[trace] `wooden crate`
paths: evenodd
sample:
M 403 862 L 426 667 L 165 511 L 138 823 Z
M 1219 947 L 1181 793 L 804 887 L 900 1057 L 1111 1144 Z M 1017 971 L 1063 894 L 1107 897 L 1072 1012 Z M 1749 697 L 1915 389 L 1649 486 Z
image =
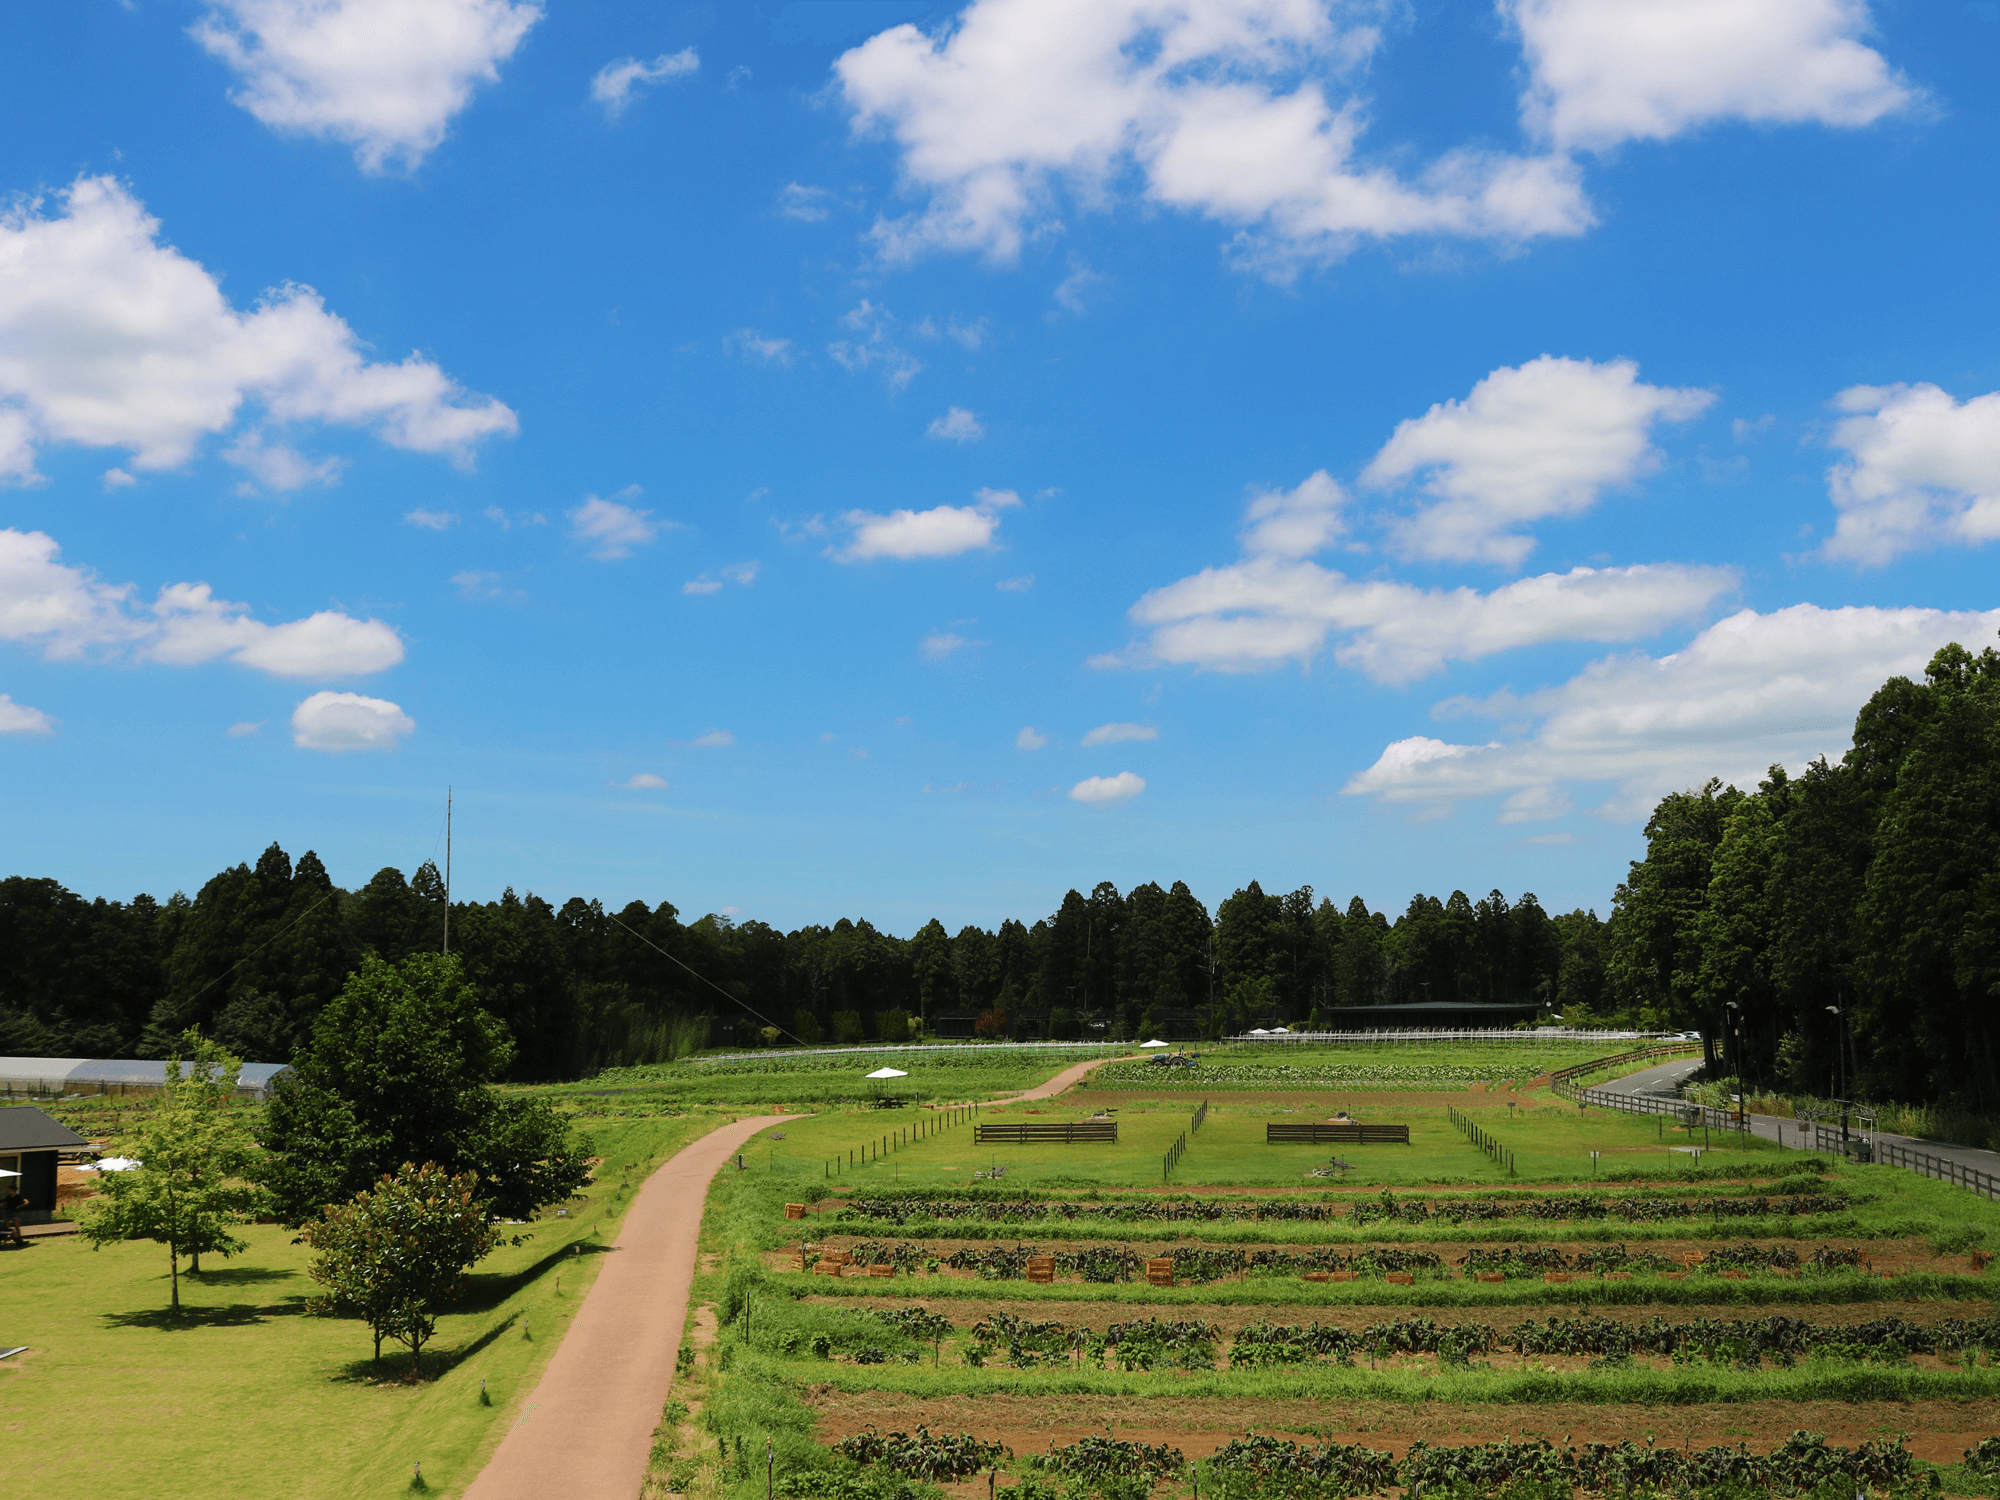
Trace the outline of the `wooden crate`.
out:
M 1170 1287 L 1174 1285 L 1173 1264 L 1171 1257 L 1149 1258 L 1145 1263 L 1148 1283 L 1153 1286 Z
M 1331 1273 L 1324 1271 L 1308 1271 L 1303 1274 L 1303 1279 L 1309 1282 L 1319 1282 L 1323 1283 L 1329 1281 Z
M 1389 1272 L 1386 1277 L 1387 1282 L 1399 1285 L 1413 1285 L 1415 1279 L 1413 1273 L 1403 1272 Z
M 843 1263 L 822 1259 L 814 1266 L 814 1274 L 825 1276 L 841 1276 L 847 1268 Z
M 1479 1272 L 1476 1279 L 1482 1283 L 1503 1283 L 1506 1279 L 1504 1273 L 1492 1272 Z
M 799 1203 L 788 1203 L 783 1206 L 786 1220 L 802 1220 L 806 1215 L 806 1205 Z
M 871 1277 L 886 1278 L 893 1277 L 895 1273 L 894 1265 L 884 1264 L 878 1264 L 866 1267 L 866 1274 Z
M 1565 1284 L 1570 1282 L 1572 1278 L 1571 1273 L 1563 1272 L 1549 1272 L 1544 1274 L 1544 1282 L 1554 1284 Z
M 1054 1255 L 1032 1256 L 1026 1260 L 1026 1278 L 1030 1283 L 1043 1284 L 1053 1283 L 1056 1269 Z

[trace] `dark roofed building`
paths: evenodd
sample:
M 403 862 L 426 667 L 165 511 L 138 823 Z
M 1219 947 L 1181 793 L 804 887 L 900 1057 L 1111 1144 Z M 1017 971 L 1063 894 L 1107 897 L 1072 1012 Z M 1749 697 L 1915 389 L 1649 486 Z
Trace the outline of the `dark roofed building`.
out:
M 9 1191 L 18 1189 L 29 1199 L 30 1211 L 24 1218 L 43 1219 L 56 1203 L 58 1154 L 89 1146 L 85 1139 L 39 1109 L 27 1106 L 0 1108 L 0 1169 L 19 1175 L 0 1180 Z

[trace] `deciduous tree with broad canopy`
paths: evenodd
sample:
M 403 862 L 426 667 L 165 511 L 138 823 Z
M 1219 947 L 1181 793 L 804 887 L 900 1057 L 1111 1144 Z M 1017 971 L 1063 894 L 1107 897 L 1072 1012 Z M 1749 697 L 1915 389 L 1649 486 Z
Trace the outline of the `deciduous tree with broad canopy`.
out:
M 477 1172 L 482 1200 L 499 1217 L 520 1218 L 572 1196 L 588 1179 L 589 1147 L 545 1100 L 502 1094 L 488 1085 L 508 1068 L 514 1050 L 504 1025 L 484 1008 L 454 954 L 418 953 L 393 966 L 370 955 L 316 1020 L 312 1033 L 273 1087 L 260 1140 L 269 1154 L 263 1175 L 277 1213 L 292 1228 L 304 1224 L 328 1204 L 344 1202 L 410 1163 L 436 1166 L 450 1175 Z

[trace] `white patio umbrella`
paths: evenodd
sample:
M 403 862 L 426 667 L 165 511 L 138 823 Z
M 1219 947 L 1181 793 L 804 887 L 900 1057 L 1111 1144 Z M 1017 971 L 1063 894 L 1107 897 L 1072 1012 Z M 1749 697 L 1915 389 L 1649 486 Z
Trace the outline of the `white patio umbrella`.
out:
M 0 1169 L 0 1177 L 15 1178 L 21 1175 L 19 1172 L 4 1169 Z
M 1266 1030 L 1261 1028 L 1254 1028 L 1247 1034 L 1260 1036 L 1273 1034 Z
M 103 1171 L 121 1172 L 139 1169 L 144 1164 L 136 1159 L 117 1157 L 101 1159 L 97 1164 L 98 1170 Z
M 1140 1044 L 1142 1049 L 1167 1047 L 1171 1045 L 1165 1041 L 1154 1039 L 1156 1040 L 1149 1040 Z
M 904 1070 L 899 1070 L 885 1066 L 864 1076 L 871 1080 L 884 1080 L 909 1076 Z

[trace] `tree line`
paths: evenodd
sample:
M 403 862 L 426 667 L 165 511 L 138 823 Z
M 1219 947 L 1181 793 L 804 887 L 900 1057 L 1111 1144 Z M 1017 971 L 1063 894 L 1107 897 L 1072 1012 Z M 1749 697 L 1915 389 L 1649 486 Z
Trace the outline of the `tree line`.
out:
M 1497 1002 L 1660 1029 L 1699 1027 L 1753 1080 L 1807 1093 L 1955 1102 L 2000 1110 L 1994 1018 L 2000 995 L 2000 653 L 1939 651 L 1921 681 L 1892 678 L 1859 711 L 1849 752 L 1743 790 L 1716 782 L 1662 799 L 1606 921 L 1586 909 L 1550 916 L 1533 897 L 1416 896 L 1394 920 L 1355 897 L 1342 907 L 1307 888 L 1275 895 L 1253 881 L 1209 911 L 1183 883 L 1071 891 L 1048 917 L 949 932 L 935 919 L 906 940 L 851 919 L 789 931 L 712 914 L 684 924 L 671 902 L 612 909 L 577 896 L 558 906 L 534 894 L 451 904 L 450 941 L 471 986 L 508 1031 L 513 1079 L 579 1077 L 607 1065 L 675 1057 L 706 1041 L 734 1045 L 906 1038 L 914 1026 L 1016 1036 L 1217 1035 L 1251 1025 L 1308 1024 L 1351 1007 L 1422 1001 Z M 382 870 L 357 891 L 337 888 L 313 852 L 293 860 L 275 843 L 255 861 L 219 872 L 193 896 L 87 901 L 50 879 L 0 879 L 0 1054 L 164 1057 L 189 1026 L 256 1060 L 285 1061 L 368 954 L 393 965 L 444 945 L 445 891 L 435 866 Z
M 1795 778 L 1777 766 L 1750 792 L 1717 781 L 1662 799 L 1645 828 L 1646 853 L 1617 891 L 1607 929 L 1607 991 L 1638 1020 L 1700 1027 L 1728 1048 L 1731 1069 L 1752 1081 L 1810 1095 L 1947 1103 L 1988 1114 L 2000 1111 L 2000 702 L 2000 652 L 1951 645 L 1935 653 L 1921 681 L 1892 677 L 1856 715 L 1852 747 L 1838 763 L 1819 758 Z
M 1556 1009 L 1604 1005 L 1604 928 L 1593 912 L 1548 915 L 1533 896 L 1416 896 L 1394 920 L 1355 897 L 1342 908 L 1306 887 L 1278 896 L 1253 881 L 1210 912 L 1183 883 L 1071 891 L 1049 917 L 949 932 L 935 919 L 906 940 L 851 919 L 789 931 L 712 914 L 684 923 L 671 902 L 611 909 L 577 896 L 557 906 L 534 894 L 451 904 L 449 941 L 471 985 L 512 1038 L 514 1079 L 576 1077 L 608 1065 L 676 1057 L 698 1045 L 906 1039 L 913 1027 L 1023 1037 L 1215 1035 L 1252 1025 L 1301 1024 L 1344 1007 L 1415 1001 L 1494 1001 Z M 392 965 L 445 944 L 445 894 L 437 868 L 384 869 L 358 890 L 338 889 L 314 852 L 293 859 L 274 843 L 256 861 L 219 872 L 193 896 L 88 901 L 47 878 L 0 879 L 0 1055 L 166 1056 L 191 1026 L 253 1061 L 285 1061 L 369 953 Z

